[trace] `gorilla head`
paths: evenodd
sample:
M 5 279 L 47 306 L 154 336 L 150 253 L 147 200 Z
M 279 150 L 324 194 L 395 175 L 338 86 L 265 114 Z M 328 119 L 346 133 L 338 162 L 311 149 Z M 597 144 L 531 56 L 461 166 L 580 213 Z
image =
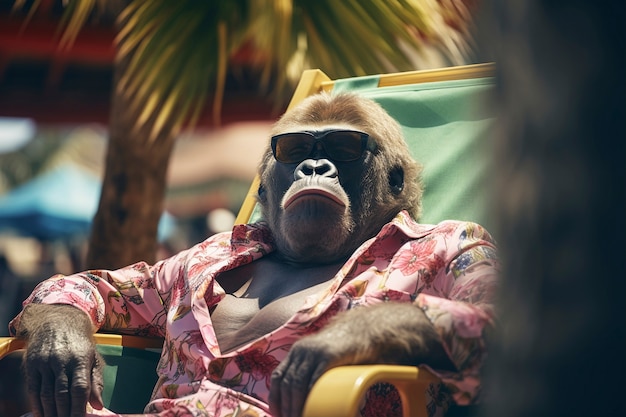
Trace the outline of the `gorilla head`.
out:
M 330 95 L 323 93 L 308 98 L 284 115 L 273 126 L 271 143 L 260 164 L 259 173 L 261 180 L 258 196 L 264 216 L 275 238 L 278 255 L 288 262 L 300 264 L 324 264 L 344 260 L 362 243 L 373 236 L 403 208 L 416 217 L 419 213 L 421 196 L 420 167 L 411 157 L 404 140 L 400 126 L 375 102 L 353 94 Z

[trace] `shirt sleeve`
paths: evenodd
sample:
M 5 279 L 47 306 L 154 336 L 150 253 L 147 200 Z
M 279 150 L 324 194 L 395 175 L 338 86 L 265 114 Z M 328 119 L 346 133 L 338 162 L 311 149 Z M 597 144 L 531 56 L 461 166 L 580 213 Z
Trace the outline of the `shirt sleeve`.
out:
M 111 330 L 121 333 L 146 336 L 163 337 L 165 332 L 166 313 L 171 294 L 170 289 L 183 277 L 189 249 L 167 259 L 151 265 L 141 262 L 116 270 L 91 270 L 66 276 L 56 275 L 40 283 L 23 303 L 23 307 L 31 303 L 52 304 L 69 304 L 81 309 L 89 315 L 96 329 Z M 21 317 L 21 313 L 9 323 L 10 333 L 14 335 Z
M 445 350 L 458 372 L 435 372 L 451 389 L 456 402 L 463 405 L 474 402 L 480 393 L 480 371 L 487 354 L 486 336 L 493 327 L 495 322 L 494 301 L 497 286 L 498 266 L 494 241 L 487 231 L 478 224 L 462 222 L 446 236 L 447 262 L 439 275 L 448 290 L 445 297 L 426 294 L 419 294 L 415 302 L 432 322 L 440 336 Z

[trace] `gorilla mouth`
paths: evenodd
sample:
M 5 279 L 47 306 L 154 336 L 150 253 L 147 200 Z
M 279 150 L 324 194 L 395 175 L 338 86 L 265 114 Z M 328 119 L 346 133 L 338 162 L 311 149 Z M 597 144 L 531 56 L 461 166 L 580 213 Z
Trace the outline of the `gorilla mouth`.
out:
M 303 198 L 320 199 L 329 200 L 339 206 L 344 207 L 346 206 L 344 202 L 337 196 L 328 190 L 323 188 L 313 187 L 307 187 L 296 192 L 290 195 L 284 196 L 286 197 L 283 201 L 283 209 L 286 209 L 298 200 Z

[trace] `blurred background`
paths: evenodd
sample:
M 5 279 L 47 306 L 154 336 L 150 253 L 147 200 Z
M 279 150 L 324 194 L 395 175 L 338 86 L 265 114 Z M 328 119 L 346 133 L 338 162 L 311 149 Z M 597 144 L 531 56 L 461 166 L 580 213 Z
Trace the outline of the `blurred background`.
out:
M 474 1 L 418 1 L 401 5 L 380 1 L 206 1 L 82 1 L 76 0 L 0 1 L 0 299 L 0 335 L 7 335 L 6 324 L 36 283 L 56 273 L 67 274 L 89 268 L 116 268 L 140 260 L 154 262 L 195 244 L 213 233 L 230 229 L 251 182 L 271 124 L 284 110 L 303 69 L 320 68 L 333 78 L 464 64 L 472 61 L 471 24 Z

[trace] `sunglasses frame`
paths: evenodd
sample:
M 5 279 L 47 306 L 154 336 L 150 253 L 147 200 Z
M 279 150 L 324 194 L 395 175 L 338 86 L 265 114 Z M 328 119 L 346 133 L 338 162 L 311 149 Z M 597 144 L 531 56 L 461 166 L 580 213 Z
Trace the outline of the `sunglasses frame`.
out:
M 299 163 L 307 159 L 314 150 L 318 142 L 321 143 L 322 147 L 331 160 L 338 162 L 350 162 L 355 161 L 361 158 L 366 150 L 373 152 L 377 149 L 377 143 L 369 134 L 360 131 L 348 129 L 328 129 L 330 130 L 316 131 L 303 131 L 282 133 L 271 137 L 271 147 L 274 158 L 279 162 L 284 163 Z M 360 135 L 360 153 L 357 158 L 347 159 L 335 159 L 328 151 L 324 140 L 328 135 L 334 133 L 355 133 Z M 314 141 L 309 154 L 300 160 L 292 161 L 281 161 L 277 156 L 277 144 L 280 139 L 292 135 L 301 135 L 312 138 Z

